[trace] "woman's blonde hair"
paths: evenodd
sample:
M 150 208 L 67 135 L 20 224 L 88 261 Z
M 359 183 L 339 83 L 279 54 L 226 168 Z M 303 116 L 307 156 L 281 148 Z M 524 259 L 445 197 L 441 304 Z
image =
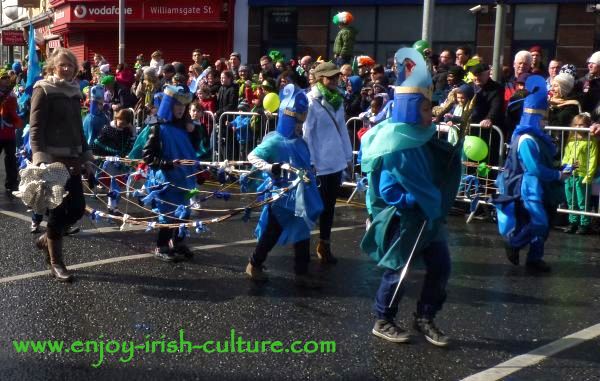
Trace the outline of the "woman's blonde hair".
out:
M 44 68 L 49 75 L 53 75 L 56 67 L 57 62 L 60 58 L 65 57 L 72 63 L 74 67 L 74 71 L 77 72 L 78 68 L 78 62 L 76 57 L 69 49 L 62 47 L 57 48 L 49 55 Z

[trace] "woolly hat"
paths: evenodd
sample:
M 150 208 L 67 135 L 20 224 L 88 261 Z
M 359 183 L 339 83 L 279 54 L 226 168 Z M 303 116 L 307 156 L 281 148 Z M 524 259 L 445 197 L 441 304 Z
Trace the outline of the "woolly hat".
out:
M 335 25 L 346 25 L 350 24 L 353 20 L 353 15 L 349 12 L 341 12 L 334 15 L 333 20 L 332 20 Z
M 356 58 L 357 62 L 357 66 L 374 66 L 375 64 L 375 62 L 371 57 L 362 55 L 364 56 L 359 56 Z
M 12 70 L 16 72 L 16 74 L 20 74 L 22 71 L 22 66 L 20 62 L 18 61 L 17 61 L 12 64 Z
M 574 78 L 576 78 L 577 69 L 576 69 L 575 65 L 571 64 L 565 64 L 560 68 L 559 73 L 565 73 L 570 75 Z
M 155 68 L 151 67 L 145 67 L 143 70 L 143 74 L 146 75 L 150 75 L 156 77 L 156 72 Z
M 110 73 L 110 65 L 108 64 L 104 64 L 99 66 L 99 70 L 104 74 L 106 74 Z
M 560 88 L 560 92 L 562 97 L 564 97 L 568 95 L 572 90 L 574 86 L 575 81 L 573 76 L 564 72 L 560 73 L 554 77 L 553 81 L 557 83 Z
M 111 75 L 107 75 L 103 77 L 100 82 L 102 85 L 107 86 L 111 85 L 115 83 L 115 77 Z
M 592 54 L 587 61 L 589 63 L 593 63 L 599 65 L 600 65 L 600 51 L 597 51 Z
M 244 100 L 242 100 L 238 105 L 237 109 L 239 110 L 237 111 L 242 111 L 246 112 L 250 111 L 250 105 Z

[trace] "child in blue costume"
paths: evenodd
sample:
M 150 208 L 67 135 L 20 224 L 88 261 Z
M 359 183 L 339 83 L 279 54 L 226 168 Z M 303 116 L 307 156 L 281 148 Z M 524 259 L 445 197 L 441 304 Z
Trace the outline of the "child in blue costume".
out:
M 83 122 L 84 135 L 89 146 L 91 145 L 99 135 L 103 127 L 109 126 L 110 122 L 103 108 L 104 106 L 104 95 L 105 93 L 103 85 L 96 85 L 91 88 L 89 93 L 90 101 L 90 110 Z
M 446 285 L 449 278 L 451 265 L 447 239 L 446 217 L 458 190 L 460 179 L 462 140 L 455 147 L 435 137 L 436 127 L 432 124 L 431 103 L 431 77 L 421 53 L 412 48 L 402 48 L 394 55 L 398 71 L 392 118 L 373 127 L 362 137 L 362 170 L 368 174 L 369 188 L 367 195 L 367 206 L 372 222 L 361 244 L 361 248 L 385 269 L 376 297 L 374 309 L 377 319 L 372 330 L 373 334 L 390 342 L 402 343 L 410 341 L 409 333 L 394 323 L 405 284 L 400 287 L 399 296 L 390 308 L 393 296 L 400 279 L 399 271 L 404 267 L 413 247 L 418 239 L 417 252 L 425 263 L 426 274 L 414 321 L 414 328 L 423 334 L 428 341 L 437 346 L 447 346 L 449 338 L 435 326 L 433 319 L 446 300 Z M 421 228 L 423 234 L 418 238 Z
M 262 266 L 268 254 L 276 244 L 282 245 L 293 244 L 295 255 L 295 264 L 296 284 L 301 287 L 314 288 L 320 287 L 320 282 L 308 274 L 308 265 L 310 258 L 310 230 L 321 213 L 323 206 L 316 184 L 316 179 L 311 170 L 309 149 L 302 137 L 302 124 L 306 116 L 308 105 L 306 94 L 293 84 L 289 84 L 282 90 L 277 129 L 265 137 L 262 143 L 248 155 L 248 159 L 255 168 L 266 172 L 272 177 L 266 181 L 271 182 L 273 190 L 289 186 L 296 178 L 295 173 L 281 173 L 286 164 L 306 172 L 310 182 L 301 181 L 298 186 L 285 193 L 275 202 L 264 207 L 256 230 L 258 242 L 245 271 L 255 281 L 266 281 L 267 277 Z
M 542 121 L 545 117 L 548 105 L 544 78 L 538 75 L 532 75 L 527 79 L 525 86 L 528 94 L 524 100 L 522 116 L 512 136 L 507 160 L 504 169 L 497 178 L 498 194 L 494 196 L 494 203 L 497 210 L 499 231 L 506 243 L 505 249 L 508 260 L 515 265 L 519 265 L 519 250 L 528 245 L 530 245 L 525 267 L 529 273 L 544 273 L 552 271 L 550 267 L 543 259 L 544 253 L 544 243 L 549 233 L 551 218 L 562 197 L 563 181 L 570 176 L 570 172 L 559 171 L 560 162 L 553 160 L 557 153 L 557 148 L 551 137 L 543 131 Z
M 191 176 L 195 171 L 194 166 L 187 166 L 179 165 L 179 160 L 196 160 L 197 146 L 186 129 L 187 125 L 191 123 L 187 107 L 192 100 L 192 95 L 187 88 L 171 86 L 166 86 L 158 111 L 159 124 L 151 126 L 147 142 L 143 150 L 143 159 L 150 166 L 154 173 L 148 177 L 153 177 L 154 181 L 161 184 L 168 183 L 154 200 L 156 207 L 161 215 L 159 219 L 159 223 L 179 223 L 189 218 L 190 211 L 188 207 L 189 201 L 185 199 L 189 189 L 195 189 L 195 176 Z M 184 239 L 177 228 L 159 228 L 155 256 L 159 259 L 165 261 L 173 261 L 182 256 L 187 259 L 191 258 L 193 254 L 189 248 L 183 244 Z

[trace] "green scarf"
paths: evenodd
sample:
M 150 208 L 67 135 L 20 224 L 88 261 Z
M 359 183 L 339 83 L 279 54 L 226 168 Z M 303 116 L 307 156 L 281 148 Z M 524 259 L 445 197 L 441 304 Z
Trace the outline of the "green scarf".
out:
M 328 103 L 333 107 L 336 112 L 343 103 L 343 99 L 341 95 L 337 90 L 333 91 L 329 89 L 324 85 L 320 82 L 317 82 L 317 87 L 320 92 Z

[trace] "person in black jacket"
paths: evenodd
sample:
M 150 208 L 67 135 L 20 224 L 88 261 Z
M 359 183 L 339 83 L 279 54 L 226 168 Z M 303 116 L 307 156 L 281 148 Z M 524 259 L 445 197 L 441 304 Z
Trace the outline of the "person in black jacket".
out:
M 229 111 L 236 111 L 238 102 L 238 92 L 233 81 L 234 77 L 232 72 L 228 70 L 222 72 L 220 77 L 221 85 L 217 94 L 217 111 L 216 113 L 218 118 L 222 113 Z
M 575 92 L 581 94 L 581 102 L 583 111 L 590 113 L 594 122 L 600 122 L 600 51 L 597 52 L 593 53 L 587 61 L 588 70 L 589 72 L 585 76 L 578 80 L 575 86 Z
M 471 70 L 475 77 L 473 82 L 475 90 L 475 95 L 474 106 L 471 118 L 471 123 L 479 123 L 482 129 L 481 134 L 481 138 L 487 142 L 491 133 L 485 130 L 490 128 L 494 125 L 503 128 L 503 90 L 502 86 L 490 78 L 490 67 L 486 64 L 480 63 L 473 66 Z M 499 159 L 498 155 L 499 149 L 499 139 L 495 137 L 492 141 L 493 146 L 489 147 L 490 156 L 488 162 L 492 165 L 497 165 Z

